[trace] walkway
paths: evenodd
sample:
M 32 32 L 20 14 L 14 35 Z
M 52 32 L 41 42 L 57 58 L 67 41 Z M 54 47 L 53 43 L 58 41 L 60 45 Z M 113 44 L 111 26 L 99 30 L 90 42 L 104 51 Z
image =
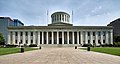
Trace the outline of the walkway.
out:
M 21 53 L 6 55 L 0 56 L 0 64 L 120 64 L 120 58 L 119 56 L 115 56 L 101 53 L 93 52 L 90 51 L 90 52 L 83 50 L 71 48 L 44 48 L 40 50 L 39 50 L 24 52 L 26 53 Z

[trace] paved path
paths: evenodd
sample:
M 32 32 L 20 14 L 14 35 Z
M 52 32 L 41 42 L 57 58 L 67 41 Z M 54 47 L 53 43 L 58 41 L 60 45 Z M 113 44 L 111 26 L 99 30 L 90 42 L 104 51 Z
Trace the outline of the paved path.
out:
M 83 50 L 71 48 L 44 48 L 40 50 L 39 50 L 24 52 L 26 53 L 21 53 L 6 55 L 0 56 L 0 64 L 120 64 L 120 58 L 119 56 L 115 56 L 101 53 L 93 52 L 90 51 L 90 52 Z

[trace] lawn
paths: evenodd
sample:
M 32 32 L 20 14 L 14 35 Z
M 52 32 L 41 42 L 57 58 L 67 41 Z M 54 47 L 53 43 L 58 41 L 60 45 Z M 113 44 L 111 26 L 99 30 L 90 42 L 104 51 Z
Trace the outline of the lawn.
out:
M 91 51 L 99 52 L 104 53 L 115 55 L 120 56 L 120 47 L 93 47 L 95 48 L 91 47 Z M 88 48 L 80 48 L 86 50 Z
M 20 53 L 20 48 L 0 48 L 0 55 L 3 55 L 16 53 Z M 32 48 L 29 47 L 25 48 L 25 51 L 37 50 L 37 48 Z

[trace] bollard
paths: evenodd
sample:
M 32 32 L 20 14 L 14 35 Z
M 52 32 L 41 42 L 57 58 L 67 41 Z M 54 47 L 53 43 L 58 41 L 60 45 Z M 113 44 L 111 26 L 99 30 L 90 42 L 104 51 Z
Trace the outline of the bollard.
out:
M 90 51 L 90 46 L 88 46 L 87 49 L 87 51 Z
M 75 49 L 77 49 L 77 46 L 75 46 Z
M 39 46 L 39 49 L 41 49 L 41 46 Z
M 21 46 L 21 53 L 24 53 L 24 48 L 25 47 Z

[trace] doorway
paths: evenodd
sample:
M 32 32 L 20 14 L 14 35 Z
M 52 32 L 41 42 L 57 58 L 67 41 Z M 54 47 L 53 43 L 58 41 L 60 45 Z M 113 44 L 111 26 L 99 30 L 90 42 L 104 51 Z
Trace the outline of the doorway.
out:
M 59 44 L 62 44 L 62 38 L 59 38 Z

